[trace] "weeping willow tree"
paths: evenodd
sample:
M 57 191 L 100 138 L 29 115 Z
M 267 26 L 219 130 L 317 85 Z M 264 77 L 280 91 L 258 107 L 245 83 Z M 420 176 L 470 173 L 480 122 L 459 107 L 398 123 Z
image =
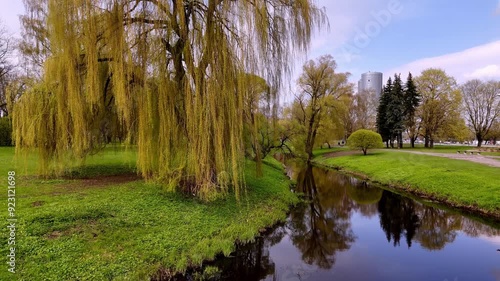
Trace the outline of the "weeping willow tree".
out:
M 45 173 L 61 172 L 66 159 L 82 159 L 112 139 L 125 137 L 129 142 L 136 142 L 138 149 L 137 168 L 145 178 L 161 181 L 173 189 L 179 186 L 205 199 L 226 192 L 231 185 L 238 197 L 241 184 L 243 150 L 243 115 L 245 94 L 252 85 L 251 79 L 241 79 L 245 73 L 254 73 L 264 78 L 272 87 L 279 87 L 290 72 L 290 60 L 307 49 L 313 28 L 323 25 L 325 21 L 324 13 L 309 0 L 244 0 L 240 1 L 222 0 L 162 0 L 31 0 L 26 3 L 37 3 L 39 7 L 47 6 L 46 23 L 51 55 L 45 62 L 43 83 L 22 98 L 14 110 L 15 141 L 18 149 L 38 149 Z

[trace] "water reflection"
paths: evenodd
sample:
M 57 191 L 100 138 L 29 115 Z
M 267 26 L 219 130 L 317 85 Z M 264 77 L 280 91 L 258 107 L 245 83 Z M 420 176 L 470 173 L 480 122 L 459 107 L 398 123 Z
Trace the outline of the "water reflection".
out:
M 301 167 L 297 166 L 288 173 L 297 183 L 295 190 L 303 194 L 306 199 L 306 203 L 292 210 L 285 223 L 274 228 L 274 230 L 248 245 L 239 245 L 230 258 L 219 259 L 212 263 L 223 271 L 218 280 L 330 280 L 334 277 L 341 280 L 420 280 L 424 279 L 443 280 L 459 276 L 460 270 L 477 280 L 498 280 L 500 253 L 496 252 L 498 246 L 487 240 L 500 241 L 500 229 L 466 217 L 460 214 L 429 206 L 406 197 L 372 186 L 361 180 L 335 172 L 309 166 Z M 427 261 L 429 267 L 442 263 L 433 271 L 429 268 L 422 270 L 411 265 L 417 262 L 424 265 Z M 463 261 L 459 257 L 463 251 L 472 257 L 477 256 L 476 260 Z M 388 266 L 400 268 L 401 272 L 378 270 Z M 458 244 L 451 251 L 446 246 L 452 243 Z M 448 274 L 438 278 L 433 277 L 443 273 Z M 359 273 L 364 271 L 368 274 L 360 277 Z M 467 242 L 457 242 L 458 237 Z M 356 261 L 349 262 L 356 255 Z
M 335 253 L 349 249 L 355 238 L 351 228 L 350 220 L 350 213 L 349 208 L 345 205 L 351 204 L 351 200 L 346 200 L 345 194 L 340 193 L 333 189 L 325 189 L 322 185 L 326 183 L 322 177 L 318 177 L 319 181 L 316 182 L 312 166 L 308 166 L 298 174 L 297 181 L 297 190 L 302 192 L 307 196 L 308 202 L 304 208 L 299 212 L 292 212 L 290 222 L 290 229 L 292 229 L 290 236 L 293 243 L 301 252 L 303 261 L 310 265 L 314 264 L 325 269 L 331 268 L 335 262 Z
M 380 225 L 386 235 L 388 243 L 392 240 L 394 246 L 399 246 L 401 237 L 405 237 L 408 248 L 412 246 L 412 241 L 420 225 L 420 219 L 416 212 L 417 207 L 415 201 L 408 199 L 384 190 L 382 196 L 378 203 L 378 209 L 380 220 Z
M 384 231 L 389 242 L 393 241 L 393 246 L 399 246 L 401 237 L 404 236 L 408 247 L 412 246 L 412 240 L 416 240 L 424 248 L 430 250 L 443 250 L 447 244 L 454 242 L 460 231 L 471 237 L 478 237 L 479 235 L 494 236 L 500 235 L 500 231 L 494 228 L 465 217 L 458 213 L 452 213 L 448 211 L 424 205 L 409 198 L 398 195 L 388 191 L 383 191 L 383 195 L 381 199 L 378 203 L 378 207 L 381 227 Z
M 266 278 L 266 276 L 273 276 L 275 273 L 275 265 L 269 254 L 269 248 L 277 243 L 279 243 L 285 235 L 285 228 L 281 226 L 276 228 L 275 230 L 263 237 L 257 237 L 254 243 L 251 243 L 243 245 L 237 245 L 235 253 L 234 252 L 230 258 L 222 258 L 210 263 L 210 265 L 215 266 L 221 269 L 221 273 L 218 277 L 217 280 L 239 280 L 243 281 L 250 280 L 261 280 Z

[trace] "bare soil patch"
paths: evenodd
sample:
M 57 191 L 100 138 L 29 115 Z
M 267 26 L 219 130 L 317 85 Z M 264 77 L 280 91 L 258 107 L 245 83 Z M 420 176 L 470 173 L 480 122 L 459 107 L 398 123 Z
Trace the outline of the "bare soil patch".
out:
M 78 179 L 72 180 L 68 183 L 56 185 L 56 187 L 61 188 L 66 190 L 64 191 L 79 191 L 83 189 L 98 188 L 105 187 L 111 185 L 122 184 L 135 181 L 142 179 L 141 177 L 136 174 L 119 174 L 121 175 L 104 176 L 100 176 L 92 178 L 84 179 Z
M 96 238 L 99 234 L 99 230 L 97 229 L 98 225 L 96 221 L 95 220 L 91 220 L 87 222 L 86 221 L 85 225 L 79 224 L 76 225 L 64 230 L 59 231 L 57 230 L 51 232 L 45 235 L 46 239 L 51 240 L 60 238 L 62 236 L 68 236 L 74 234 L 80 234 L 87 231 L 92 238 Z
M 34 207 L 38 207 L 43 205 L 45 202 L 43 201 L 35 201 L 30 204 Z

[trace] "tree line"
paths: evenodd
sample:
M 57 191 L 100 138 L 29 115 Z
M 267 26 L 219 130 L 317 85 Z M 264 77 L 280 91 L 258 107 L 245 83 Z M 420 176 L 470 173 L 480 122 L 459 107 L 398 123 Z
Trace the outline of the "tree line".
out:
M 399 74 L 388 80 L 379 98 L 373 91 L 355 91 L 348 72 L 338 71 L 336 62 L 330 54 L 305 63 L 297 83 L 294 100 L 285 106 L 280 105 L 279 95 L 290 76 L 292 59 L 307 50 L 313 30 L 327 24 L 326 14 L 309 0 L 289 1 L 230 1 L 220 0 L 198 1 L 177 1 L 25 0 L 26 14 L 21 16 L 22 40 L 12 45 L 3 31 L 0 40 L 0 110 L 13 130 L 13 141 L 20 151 L 38 151 L 40 159 L 40 173 L 45 175 L 62 174 L 66 165 L 83 162 L 87 155 L 97 152 L 112 141 L 136 145 L 138 150 L 137 170 L 145 178 L 161 182 L 172 190 L 182 190 L 209 200 L 232 189 L 239 195 L 245 158 L 250 158 L 260 164 L 265 157 L 277 151 L 310 160 L 315 148 L 343 143 L 358 129 L 378 130 L 388 146 L 401 145 L 405 135 L 413 145 L 419 136 L 424 138 L 427 146 L 432 147 L 435 141 L 445 138 L 467 139 L 471 128 L 478 140 L 495 139 L 500 135 L 498 82 L 471 81 L 459 87 L 453 77 L 438 69 L 427 69 L 417 77 L 408 76 L 406 83 L 402 82 Z M 15 46 L 21 55 L 20 66 L 17 72 L 7 58 Z
M 24 67 L 35 80 L 13 104 L 9 114 L 13 129 L 14 142 L 20 151 L 38 151 L 41 175 L 63 174 L 64 167 L 83 160 L 88 155 L 100 150 L 109 142 L 124 142 L 138 146 L 137 170 L 144 178 L 161 182 L 171 190 L 181 190 L 207 200 L 211 200 L 232 190 L 239 198 L 246 146 L 253 147 L 258 162 L 267 152 L 256 145 L 262 132 L 256 130 L 258 126 L 263 127 L 265 122 L 255 113 L 258 107 L 273 108 L 277 91 L 290 74 L 290 63 L 293 58 L 307 50 L 313 31 L 327 23 L 325 13 L 310 0 L 288 1 L 269 0 L 263 1 L 246 1 L 210 0 L 206 1 L 50 0 L 25 0 L 26 14 L 21 16 L 22 38 L 17 48 L 22 52 Z
M 485 140 L 492 140 L 494 144 L 500 136 L 500 81 L 483 81 L 476 79 L 468 81 L 460 85 L 442 69 L 431 68 L 423 71 L 415 80 L 410 73 L 404 86 L 401 85 L 400 75 L 396 74 L 393 81 L 390 77 L 381 95 L 377 113 L 377 129 L 387 143 L 393 147 L 393 140 L 397 138 L 398 146 L 402 148 L 402 133 L 405 132 L 413 148 L 418 137 L 424 138 L 424 146 L 432 148 L 437 140 L 446 140 L 463 141 L 475 138 L 479 148 Z

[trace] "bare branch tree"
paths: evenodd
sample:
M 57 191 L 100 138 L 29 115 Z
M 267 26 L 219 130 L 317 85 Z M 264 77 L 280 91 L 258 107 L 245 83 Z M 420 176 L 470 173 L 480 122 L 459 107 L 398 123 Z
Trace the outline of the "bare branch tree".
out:
M 474 133 L 478 141 L 478 147 L 480 147 L 485 137 L 489 132 L 493 124 L 500 116 L 500 82 L 496 81 L 491 81 L 485 82 L 475 79 L 467 82 L 461 86 L 461 90 L 463 99 L 463 104 L 465 111 L 465 117 L 469 126 Z
M 12 77 L 12 74 L 14 67 L 10 60 L 14 46 L 13 41 L 5 26 L 0 26 L 0 116 L 8 116 L 7 101 L 7 88 L 8 84 Z

